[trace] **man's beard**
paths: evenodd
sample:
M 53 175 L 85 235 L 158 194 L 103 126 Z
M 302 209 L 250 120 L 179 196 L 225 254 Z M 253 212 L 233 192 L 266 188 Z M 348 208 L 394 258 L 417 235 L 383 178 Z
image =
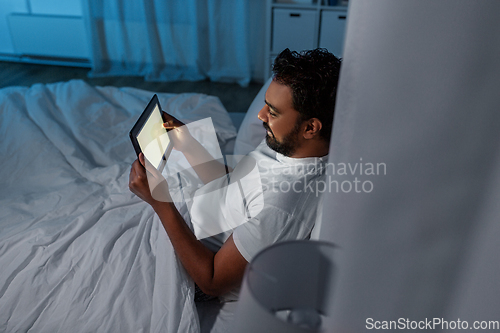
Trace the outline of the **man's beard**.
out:
M 269 131 L 266 134 L 266 142 L 269 147 L 276 152 L 288 157 L 292 156 L 296 150 L 299 146 L 298 139 L 298 134 L 300 130 L 300 122 L 298 121 L 295 125 L 291 132 L 286 135 L 280 143 L 275 137 L 273 133 L 267 124 L 268 123 L 263 123 L 264 128 Z M 270 136 L 269 132 L 272 134 Z

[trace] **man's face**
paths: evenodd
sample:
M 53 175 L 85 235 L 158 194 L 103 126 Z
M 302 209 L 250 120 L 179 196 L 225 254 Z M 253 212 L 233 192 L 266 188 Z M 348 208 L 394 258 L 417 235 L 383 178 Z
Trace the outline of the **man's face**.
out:
M 265 105 L 258 114 L 259 119 L 263 121 L 263 126 L 267 129 L 266 142 L 271 149 L 286 156 L 292 156 L 298 147 L 300 147 L 300 135 L 301 129 L 300 116 L 299 112 L 294 109 L 292 103 L 292 92 L 290 88 L 273 80 L 266 92 L 265 99 Z

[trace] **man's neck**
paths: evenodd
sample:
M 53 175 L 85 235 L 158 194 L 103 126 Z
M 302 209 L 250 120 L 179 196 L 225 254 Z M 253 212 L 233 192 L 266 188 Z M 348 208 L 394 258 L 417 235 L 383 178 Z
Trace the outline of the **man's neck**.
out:
M 295 158 L 320 157 L 326 156 L 329 152 L 329 143 L 323 140 L 306 140 L 303 144 L 299 146 L 296 150 L 290 157 Z

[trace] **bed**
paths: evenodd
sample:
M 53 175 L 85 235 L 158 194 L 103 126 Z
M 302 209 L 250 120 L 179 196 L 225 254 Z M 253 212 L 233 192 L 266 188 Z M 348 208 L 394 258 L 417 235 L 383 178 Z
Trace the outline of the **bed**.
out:
M 31 87 L 8 87 L 0 90 L 1 175 L 0 186 L 0 332 L 191 332 L 210 331 L 220 310 L 207 310 L 199 317 L 194 300 L 194 285 L 177 259 L 166 234 L 153 210 L 128 190 L 128 174 L 135 155 L 127 133 L 154 93 L 133 88 L 93 87 L 80 80 L 51 84 L 38 84 Z M 177 94 L 157 93 L 163 109 L 186 123 L 210 116 L 222 154 L 245 154 L 262 139 L 263 130 L 252 131 L 260 101 L 264 99 L 262 90 L 244 120 L 239 134 L 218 98 L 200 94 Z

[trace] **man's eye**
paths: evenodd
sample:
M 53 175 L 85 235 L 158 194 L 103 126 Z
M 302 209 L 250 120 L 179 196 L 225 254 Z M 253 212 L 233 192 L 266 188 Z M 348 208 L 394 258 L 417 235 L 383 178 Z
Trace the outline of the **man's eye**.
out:
M 271 110 L 269 110 L 269 112 L 270 116 L 275 117 L 277 116 L 277 114 Z

